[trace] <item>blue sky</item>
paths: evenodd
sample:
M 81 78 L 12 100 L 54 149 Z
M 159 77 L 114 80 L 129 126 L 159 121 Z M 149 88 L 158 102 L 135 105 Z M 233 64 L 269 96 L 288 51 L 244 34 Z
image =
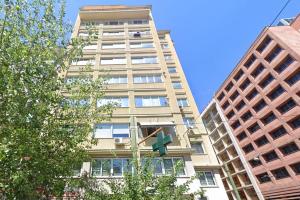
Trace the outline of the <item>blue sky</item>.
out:
M 260 32 L 264 26 L 268 26 L 287 0 L 184 0 L 85 0 L 67 0 L 67 18 L 74 23 L 79 8 L 84 5 L 102 5 L 107 4 L 112 5 L 116 4 L 131 5 L 152 5 L 152 10 L 155 22 L 158 29 L 169 29 L 183 68 L 200 111 L 206 106 L 227 76 L 232 70 Z M 300 13 L 300 0 L 292 0 L 287 7 L 282 13 L 279 18 L 291 17 Z

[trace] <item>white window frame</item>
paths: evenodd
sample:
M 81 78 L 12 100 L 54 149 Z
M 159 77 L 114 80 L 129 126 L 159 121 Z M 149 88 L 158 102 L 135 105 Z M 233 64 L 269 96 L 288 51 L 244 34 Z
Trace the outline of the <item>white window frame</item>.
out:
M 186 128 L 194 127 L 195 125 L 195 121 L 193 117 L 183 117 L 184 124 Z
M 102 49 L 125 49 L 125 43 L 103 43 L 102 45 Z
M 111 96 L 109 97 L 104 97 L 100 99 L 97 100 L 97 107 L 106 106 L 104 105 L 112 104 L 116 104 L 116 106 L 120 108 L 124 108 L 129 107 L 129 100 L 128 96 Z M 123 103 L 123 100 L 126 99 L 125 101 L 127 101 L 127 105 L 123 105 L 124 101 Z
M 101 161 L 100 171 L 100 175 L 93 175 L 93 163 L 91 163 L 90 172 L 92 177 L 111 177 L 111 176 L 116 177 L 123 177 L 125 173 L 125 164 L 127 160 L 128 160 L 130 163 L 132 159 L 130 158 L 94 158 L 92 162 L 95 160 L 97 160 Z M 121 160 L 122 162 L 121 171 L 121 175 L 114 175 L 114 168 L 113 164 L 114 160 Z M 110 168 L 109 175 L 107 176 L 108 175 L 103 176 L 103 164 L 101 163 L 106 160 L 110 160 Z M 133 165 L 131 165 L 131 173 L 133 173 Z
M 177 73 L 177 68 L 174 66 L 168 66 L 168 72 L 171 74 Z M 171 68 L 172 70 L 175 69 L 175 71 L 170 71 Z
M 194 150 L 195 150 L 195 154 L 201 154 L 199 155 L 206 154 L 206 150 L 205 150 L 203 141 L 194 141 L 196 142 L 191 142 L 191 148 Z M 192 147 L 192 145 L 199 145 L 202 150 L 202 152 L 197 152 L 197 150 L 196 149 Z
M 206 187 L 217 187 L 217 184 L 214 173 L 213 171 L 199 171 L 197 172 L 199 181 L 201 186 Z M 214 184 L 212 185 L 213 184 L 208 184 L 208 183 L 207 179 L 208 180 L 206 176 L 206 173 L 210 173 L 213 179 Z M 199 173 L 203 173 L 205 178 L 206 184 L 202 184 L 200 180 L 200 177 Z
M 84 47 L 83 46 L 83 50 L 96 50 L 98 46 L 97 44 L 90 44 L 92 45 L 88 45 Z
M 178 106 L 183 107 L 189 107 L 189 104 L 187 98 L 178 98 L 177 100 Z M 186 101 L 186 105 L 183 104 L 183 101 Z
M 138 108 L 145 107 L 165 107 L 169 105 L 168 102 L 168 100 L 166 96 L 135 96 L 135 106 Z M 142 104 L 143 105 L 139 106 L 136 104 L 137 102 L 137 98 L 141 98 L 141 102 Z M 160 98 L 164 98 L 165 102 L 165 105 L 162 105 L 160 100 L 162 99 Z M 156 103 L 159 102 L 159 104 Z
M 147 19 L 137 19 L 133 20 L 129 20 L 128 23 L 130 25 L 138 25 L 149 24 L 149 20 Z M 141 22 L 142 23 L 137 23 L 137 22 Z
M 183 89 L 182 83 L 179 81 L 173 81 L 172 84 L 173 88 L 176 89 Z
M 106 79 L 108 80 L 105 80 L 105 83 L 110 84 L 127 84 L 128 82 L 128 77 L 125 75 L 117 75 L 115 76 L 111 76 Z M 118 80 L 115 82 L 111 81 L 113 80 Z M 122 80 L 127 80 L 124 82 L 120 80 Z
M 141 36 L 150 35 L 151 34 L 150 30 L 145 30 L 141 31 L 135 30 L 137 31 L 129 31 L 129 35 L 132 36 L 135 34 L 139 33 Z
M 147 75 L 135 75 L 133 76 L 133 80 L 134 84 L 140 84 L 155 83 L 162 83 L 163 81 L 161 74 L 154 74 L 150 75 L 151 74 Z M 157 81 L 158 78 L 161 81 Z
M 102 35 L 105 36 L 124 36 L 125 34 L 125 32 L 123 31 L 104 31 Z
M 129 125 L 128 123 L 101 123 L 99 124 L 95 124 L 94 138 L 99 139 L 108 138 L 130 138 L 130 134 Z M 119 130 L 116 128 L 114 128 L 118 126 L 127 126 L 128 128 L 128 133 L 126 128 L 126 133 L 121 133 L 124 134 L 128 134 L 128 136 L 129 137 L 117 136 L 114 137 L 114 134 L 118 134 L 114 131 Z M 102 126 L 107 126 L 106 132 L 97 132 L 97 127 L 100 127 Z M 99 135 L 99 136 L 97 135 L 98 133 Z M 101 136 L 102 133 L 102 138 Z M 102 128 L 98 128 L 100 129 Z M 121 128 L 120 130 L 122 130 Z
M 105 57 L 100 59 L 100 64 L 103 65 L 122 65 L 127 64 L 127 59 L 124 57 L 107 58 L 106 58 Z
M 158 63 L 158 59 L 157 56 L 141 57 L 133 57 L 135 56 L 131 57 L 131 60 L 132 64 L 156 64 Z M 151 58 L 151 62 L 148 62 L 147 59 L 150 60 Z
M 130 44 L 130 48 L 132 49 L 139 48 L 154 48 L 154 46 L 153 42 L 131 42 Z
M 72 61 L 71 65 L 95 65 L 95 59 L 93 58 L 82 58 Z

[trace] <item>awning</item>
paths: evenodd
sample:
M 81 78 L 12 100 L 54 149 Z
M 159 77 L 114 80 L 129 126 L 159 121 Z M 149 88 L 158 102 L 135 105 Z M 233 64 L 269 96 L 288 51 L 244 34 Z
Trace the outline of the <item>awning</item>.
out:
M 175 126 L 174 122 L 138 122 L 138 125 L 142 127 L 155 127 L 170 126 Z

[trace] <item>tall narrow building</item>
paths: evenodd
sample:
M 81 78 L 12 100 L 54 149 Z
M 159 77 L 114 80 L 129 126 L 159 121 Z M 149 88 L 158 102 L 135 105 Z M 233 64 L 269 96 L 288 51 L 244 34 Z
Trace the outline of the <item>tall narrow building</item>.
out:
M 300 16 L 293 18 L 280 20 L 278 26 L 266 27 L 261 33 L 216 93 L 215 97 L 203 113 L 202 116 L 212 140 L 218 156 L 222 163 L 223 179 L 228 194 L 230 194 L 230 199 L 237 199 L 234 193 L 234 187 L 229 186 L 228 177 L 232 177 L 238 193 L 246 199 L 252 199 L 249 195 L 249 187 L 261 199 L 261 192 L 265 199 L 300 199 L 300 193 L 300 119 L 300 31 Z M 246 176 L 248 181 L 244 182 Z
M 97 101 L 97 107 L 106 102 L 118 102 L 118 108 L 114 111 L 110 121 L 94 124 L 95 129 L 94 136 L 98 140 L 98 144 L 88 151 L 95 160 L 94 165 L 88 162 L 83 164 L 81 172 L 86 171 L 96 178 L 103 179 L 112 177 L 122 177 L 125 169 L 124 165 L 128 162 L 132 155 L 130 148 L 133 144 L 132 136 L 137 135 L 137 144 L 160 127 L 164 133 L 173 137 L 173 142 L 168 145 L 168 154 L 163 157 L 156 157 L 156 175 L 171 173 L 174 168 L 174 163 L 179 160 L 183 160 L 184 168 L 178 175 L 178 182 L 181 183 L 196 175 L 198 178 L 190 185 L 191 192 L 204 188 L 208 200 L 226 200 L 227 196 L 220 177 L 219 171 L 220 165 L 216 157 L 201 119 L 199 112 L 180 63 L 168 30 L 157 31 L 151 12 L 151 6 L 121 6 L 85 6 L 80 9 L 74 28 L 73 37 L 84 37 L 88 35 L 87 25 L 92 23 L 97 33 L 90 45 L 85 47 L 83 51 L 83 57 L 73 63 L 65 75 L 66 79 L 74 79 L 80 74 L 84 74 L 93 78 L 108 77 L 104 99 Z M 141 157 L 152 151 L 152 145 L 156 139 L 155 135 L 139 145 Z M 91 69 L 84 68 L 87 63 L 92 65 Z

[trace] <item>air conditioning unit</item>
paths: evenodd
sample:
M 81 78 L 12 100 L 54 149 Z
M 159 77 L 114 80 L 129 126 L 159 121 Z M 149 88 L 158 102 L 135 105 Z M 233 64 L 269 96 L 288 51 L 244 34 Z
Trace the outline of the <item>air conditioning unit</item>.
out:
M 116 145 L 124 145 L 125 144 L 123 140 L 123 138 L 115 138 L 114 140 Z
M 135 37 L 141 37 L 141 33 L 140 32 L 136 32 L 132 35 Z

